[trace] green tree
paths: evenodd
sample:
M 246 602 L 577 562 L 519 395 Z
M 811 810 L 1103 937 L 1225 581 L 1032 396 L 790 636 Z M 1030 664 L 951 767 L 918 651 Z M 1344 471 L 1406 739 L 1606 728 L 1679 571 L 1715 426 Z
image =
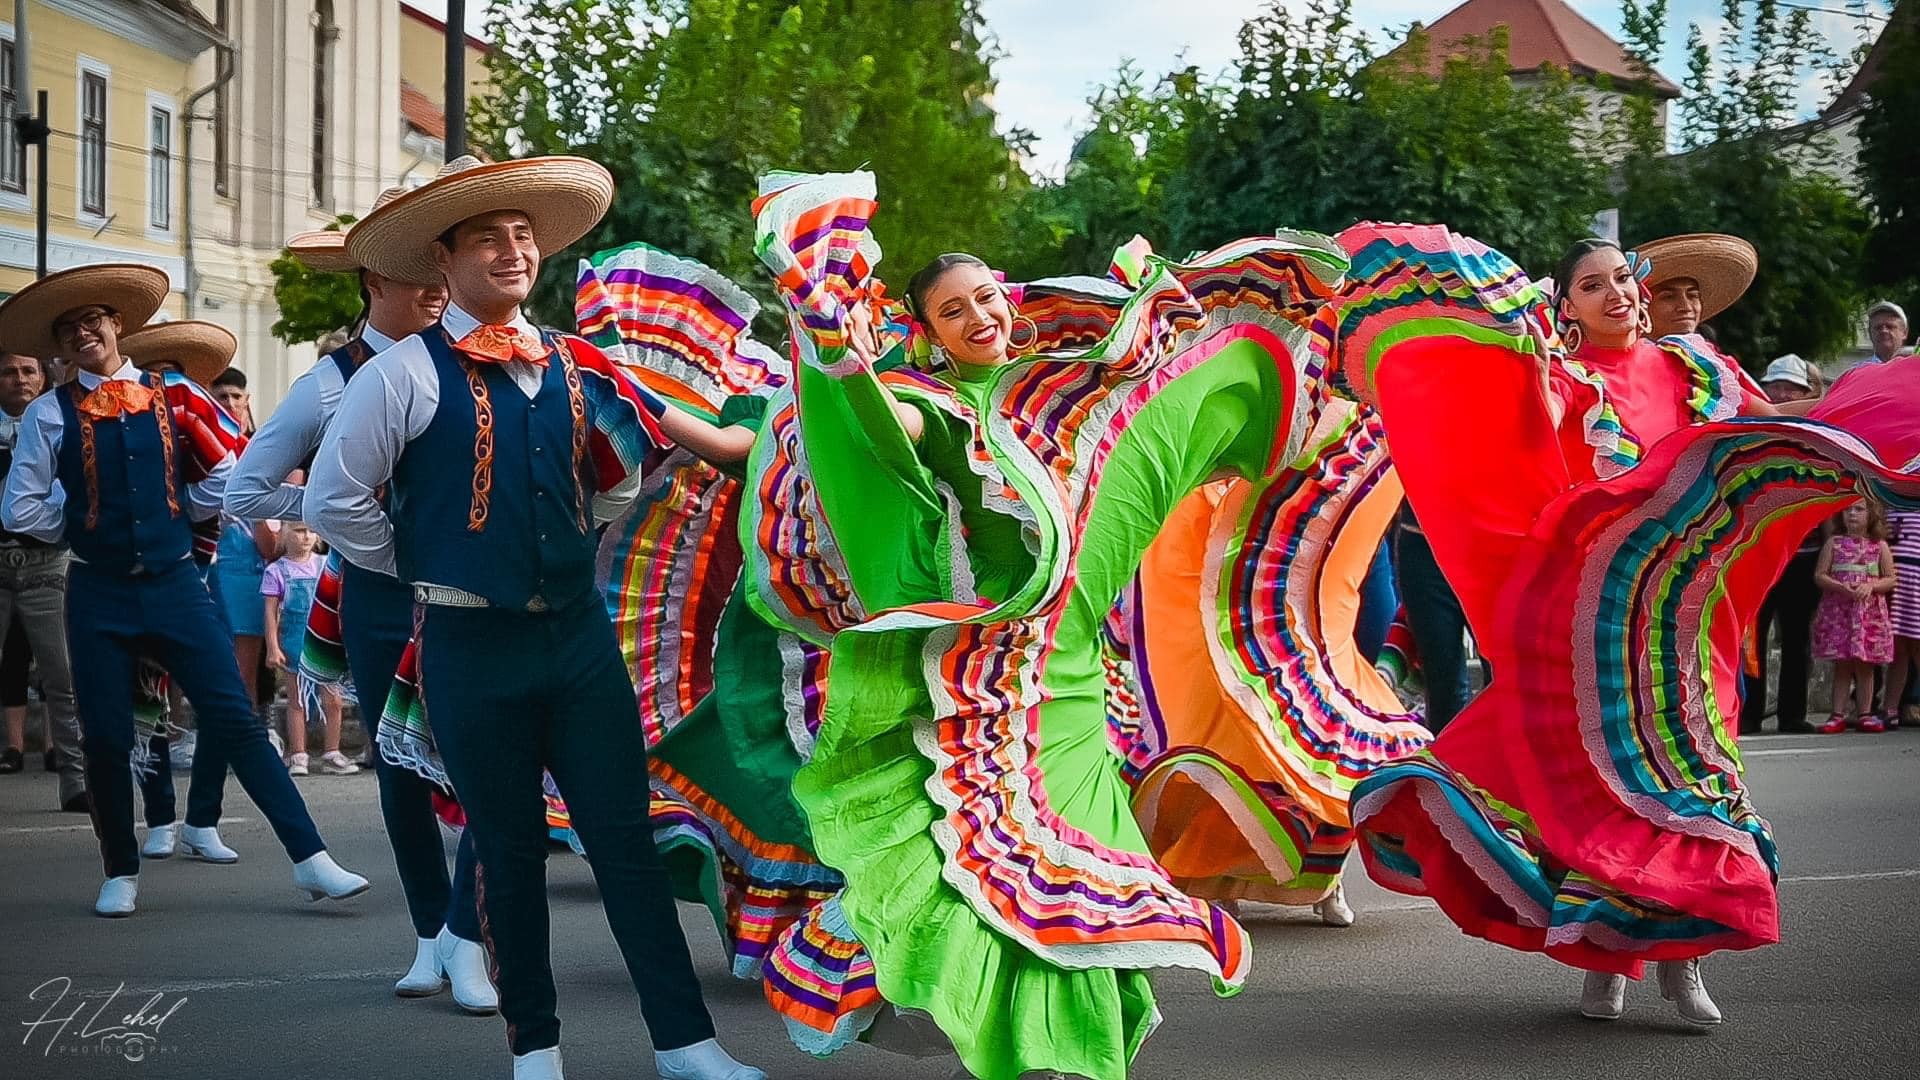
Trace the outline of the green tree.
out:
M 1745 298 L 1712 321 L 1722 347 L 1756 370 L 1784 351 L 1815 358 L 1831 357 L 1852 339 L 1860 301 L 1860 270 L 1869 220 L 1863 204 L 1836 179 L 1830 147 L 1798 138 L 1791 127 L 1798 85 L 1830 59 L 1804 10 L 1783 8 L 1776 0 L 1726 0 L 1721 13 L 1727 25 L 1717 49 L 1709 49 L 1698 26 L 1689 31 L 1687 94 L 1679 104 L 1682 153 L 1668 156 L 1656 133 L 1645 133 L 1621 170 L 1622 239 L 1630 245 L 1677 233 L 1723 232 L 1749 239 L 1759 252 L 1760 272 Z M 1629 21 L 1635 54 L 1658 56 L 1663 26 L 1643 16 Z
M 616 201 L 604 222 L 571 251 L 548 253 L 536 296 L 535 311 L 551 323 L 569 323 L 577 255 L 639 239 L 700 259 L 769 297 L 752 252 L 750 204 L 760 175 L 773 169 L 847 170 L 871 163 L 878 174 L 881 209 L 873 227 L 887 254 L 889 276 L 901 277 L 940 250 L 967 249 L 996 260 L 1008 254 L 1011 213 L 1027 183 L 1018 158 L 1023 133 L 997 134 L 991 101 L 993 56 L 975 0 L 638 0 L 614 19 L 594 0 L 538 5 L 494 0 L 489 17 L 496 48 L 488 61 L 500 93 L 478 112 L 477 128 L 494 154 L 582 153 L 606 164 L 616 178 Z
M 1875 219 L 1867 244 L 1866 282 L 1880 289 L 1903 297 L 1910 303 L 1920 302 L 1920 234 L 1920 138 L 1916 138 L 1916 118 L 1920 118 L 1920 23 L 1911 0 L 1898 10 L 1884 32 L 1886 38 L 1878 78 L 1869 90 L 1859 129 L 1858 177 L 1872 205 Z
M 1333 232 L 1364 219 L 1439 221 L 1503 249 L 1524 264 L 1537 266 L 1585 231 L 1594 212 L 1605 204 L 1602 172 L 1582 146 L 1585 107 L 1566 74 L 1552 72 L 1523 86 L 1509 77 L 1505 32 L 1450 50 L 1437 76 L 1428 69 L 1432 43 L 1416 32 L 1395 52 L 1376 60 L 1371 40 L 1354 23 L 1351 0 L 1311 0 L 1302 8 L 1275 1 L 1247 21 L 1240 34 L 1241 57 L 1212 110 L 1188 110 L 1180 146 L 1184 160 L 1164 181 L 1165 244 L 1183 251 L 1288 226 Z
M 360 285 L 357 274 L 313 271 L 285 250 L 268 265 L 274 280 L 274 296 L 281 315 L 269 331 L 285 344 L 300 344 L 316 341 L 337 330 L 350 325 L 361 313 Z M 342 215 L 328 228 L 340 230 L 353 222 L 352 215 Z

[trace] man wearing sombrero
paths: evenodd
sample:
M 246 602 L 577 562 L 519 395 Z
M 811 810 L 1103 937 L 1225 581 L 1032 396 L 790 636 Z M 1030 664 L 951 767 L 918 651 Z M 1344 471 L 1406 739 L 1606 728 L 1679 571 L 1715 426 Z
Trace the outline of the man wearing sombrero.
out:
M 239 854 L 225 844 L 218 831 L 229 764 L 216 745 L 211 742 L 195 749 L 184 826 L 178 821 L 172 769 L 155 767 L 141 784 L 149 831 L 141 850 L 144 859 L 161 859 L 173 856 L 182 841 L 191 856 L 217 865 L 238 862 Z M 238 348 L 233 333 L 215 324 L 192 320 L 152 323 L 126 333 L 119 339 L 119 352 L 142 371 L 163 375 L 174 373 L 210 393 L 215 379 L 228 368 Z M 136 701 L 136 715 L 145 711 L 161 724 L 169 706 L 168 676 L 148 658 L 138 679 L 142 690 Z M 204 577 L 211 575 L 221 536 L 221 521 L 217 514 L 193 523 L 194 558 Z M 167 737 L 163 730 L 148 742 L 156 753 L 166 752 Z M 240 429 L 219 416 L 210 417 L 227 435 L 236 435 Z
M 96 831 L 108 875 L 94 908 L 99 915 L 119 918 L 134 911 L 140 859 L 133 831 L 134 700 L 137 662 L 149 654 L 170 672 L 194 706 L 203 741 L 220 750 L 293 859 L 295 885 L 315 899 L 357 896 L 369 883 L 334 863 L 247 698 L 224 629 L 193 563 L 191 521 L 217 514 L 235 442 L 213 400 L 189 381 L 140 372 L 121 352 L 119 335 L 148 321 L 170 289 L 164 272 L 144 265 L 106 264 L 69 270 L 38 281 L 0 305 L 0 351 L 61 356 L 78 369 L 76 380 L 28 406 L 0 507 L 0 522 L 13 531 L 69 544 L 73 557 L 68 586 L 68 640 Z
M 358 274 L 365 313 L 356 334 L 295 380 L 281 404 L 249 440 L 225 492 L 225 511 L 242 519 L 306 520 L 304 479 L 292 480 L 294 472 L 308 468 L 334 416 L 348 381 L 370 358 L 438 320 L 447 296 L 439 272 L 417 282 L 389 278 L 359 266 L 346 251 L 343 231 L 317 230 L 294 235 L 286 245 L 294 257 L 315 271 Z M 471 1013 L 490 1014 L 498 1008 L 498 994 L 488 978 L 474 890 L 475 859 L 471 829 L 462 833 L 451 878 L 432 800 L 433 786 L 415 772 L 375 754 L 384 824 L 416 933 L 416 951 L 410 968 L 394 987 L 396 995 L 409 998 L 435 995 L 450 984 L 456 1004 Z M 412 591 L 390 576 L 337 560 L 330 563 L 324 590 L 337 586 L 337 624 L 328 631 L 316 622 L 310 652 L 329 640 L 340 644 L 370 736 L 412 631 Z M 374 204 L 375 211 L 405 193 L 405 188 L 388 188 Z M 338 682 L 342 660 L 336 656 L 321 681 Z M 302 667 L 317 673 L 321 663 L 307 656 Z M 325 605 L 317 605 L 315 614 L 326 621 Z
M 1638 246 L 1637 253 L 1648 260 L 1652 268 L 1644 284 L 1651 298 L 1648 306 L 1653 338 L 1698 332 L 1701 325 L 1728 308 L 1743 295 L 1756 276 L 1758 260 L 1754 246 L 1740 238 L 1722 234 L 1688 234 L 1659 239 Z
M 598 527 L 636 496 L 641 465 L 665 444 L 657 421 L 665 405 L 583 339 L 536 331 L 521 312 L 543 255 L 573 244 L 605 214 L 613 191 L 607 170 L 582 158 L 550 157 L 482 164 L 468 157 L 449 163 L 436 179 L 374 211 L 347 234 L 348 255 L 372 272 L 403 281 L 445 276 L 450 300 L 441 322 L 377 355 L 348 385 L 309 478 L 304 514 L 348 560 L 411 584 L 418 611 L 416 686 L 447 778 L 465 809 L 479 858 L 483 922 L 518 1080 L 560 1078 L 559 1028 L 549 956 L 542 770 L 550 771 L 567 802 L 650 1030 L 659 1075 L 670 1080 L 763 1080 L 764 1073 L 732 1060 L 715 1039 L 650 828 L 644 747 L 632 683 L 594 580 Z M 405 755 L 383 737 L 382 753 Z

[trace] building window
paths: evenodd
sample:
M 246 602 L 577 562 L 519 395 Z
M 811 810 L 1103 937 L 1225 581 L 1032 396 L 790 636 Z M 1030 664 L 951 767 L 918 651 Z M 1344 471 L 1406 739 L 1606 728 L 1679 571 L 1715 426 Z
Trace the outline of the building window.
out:
M 81 209 L 87 213 L 103 217 L 106 212 L 106 175 L 107 79 L 105 75 L 89 71 L 82 73 L 82 97 L 80 142 L 81 160 Z
M 311 149 L 312 202 L 315 206 L 324 208 L 332 205 L 331 174 L 331 119 L 332 49 L 339 32 L 334 20 L 332 0 L 316 0 L 314 8 L 314 71 Z
M 173 116 L 170 110 L 156 106 L 150 108 L 149 177 L 149 225 L 155 229 L 166 230 L 171 228 L 172 156 L 172 136 Z
M 230 137 L 231 79 L 219 84 L 213 94 L 213 127 L 214 145 L 213 182 L 216 195 L 231 196 L 230 173 Z M 229 0 L 216 0 L 214 22 L 223 38 L 230 38 Z M 230 57 L 223 55 L 216 59 L 216 65 L 233 63 Z
M 13 121 L 18 112 L 25 107 L 16 97 L 15 86 L 17 57 L 14 40 L 0 38 L 0 190 L 24 194 L 26 189 L 25 161 L 26 148 Z

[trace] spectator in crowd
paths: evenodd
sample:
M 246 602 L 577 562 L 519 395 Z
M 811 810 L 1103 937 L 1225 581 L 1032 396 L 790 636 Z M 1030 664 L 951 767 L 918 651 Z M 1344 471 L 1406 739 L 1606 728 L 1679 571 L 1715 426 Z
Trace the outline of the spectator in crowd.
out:
M 20 533 L 0 530 L 0 628 L 18 620 L 39 664 L 59 785 L 61 809 L 81 813 L 88 809 L 81 742 L 68 657 L 65 614 L 68 553 L 64 544 L 52 543 Z M 47 371 L 34 356 L 0 355 L 0 470 L 10 474 L 22 413 L 48 386 Z M 0 767 L 15 773 L 21 768 L 24 731 L 9 722 L 6 747 L 0 751 Z
M 255 428 L 250 409 L 251 402 L 247 378 L 244 371 L 236 367 L 228 367 L 213 379 L 210 389 L 213 396 L 240 425 L 244 434 L 251 435 Z
M 1911 351 L 1907 347 L 1909 324 L 1905 311 L 1901 306 L 1889 300 L 1880 300 L 1868 309 L 1867 322 L 1868 335 L 1873 353 L 1871 362 L 1884 362 Z
M 1743 734 L 1760 734 L 1767 702 L 1768 640 L 1769 630 L 1777 625 L 1780 644 L 1780 664 L 1777 703 L 1779 733 L 1811 733 L 1814 729 L 1806 720 L 1813 616 L 1821 594 L 1813 578 L 1825 537 L 1817 530 L 1808 535 L 1765 599 L 1753 631 L 1755 638 L 1754 665 L 1742 705 L 1739 730 Z M 1775 404 L 1818 397 L 1825 384 L 1818 368 L 1792 353 L 1774 360 L 1762 376 L 1761 386 Z
M 29 692 L 32 660 L 29 643 L 21 622 L 16 615 L 6 629 L 4 644 L 0 644 L 0 711 L 4 712 L 5 742 L 0 748 L 0 774 L 19 773 L 24 767 L 25 728 L 30 704 Z M 49 743 L 46 757 L 49 771 L 54 771 L 52 748 Z
M 1820 730 L 1828 735 L 1845 732 L 1853 716 L 1862 732 L 1878 733 L 1885 725 L 1874 713 L 1873 701 L 1877 668 L 1893 658 L 1893 633 L 1887 598 L 1895 583 L 1892 554 L 1886 541 L 1887 530 L 1884 512 L 1878 504 L 1862 499 L 1852 504 L 1841 514 L 1841 528 L 1826 539 L 1814 577 L 1823 594 L 1815 614 L 1813 645 L 1816 658 L 1834 662 L 1832 715 Z
M 1920 512 L 1889 513 L 1890 547 L 1894 563 L 1895 586 L 1890 603 L 1894 648 L 1882 699 L 1882 721 L 1889 728 L 1898 728 L 1903 720 L 1903 708 L 1912 710 L 1907 692 L 1913 687 L 1912 671 L 1920 662 Z
M 309 775 L 309 758 L 306 747 L 307 697 L 302 688 L 299 667 L 306 626 L 322 568 L 322 559 L 315 551 L 317 536 L 302 522 L 287 522 L 281 530 L 283 554 L 265 570 L 260 589 L 263 599 L 267 654 L 270 666 L 285 675 L 287 684 L 286 737 L 288 771 L 295 776 Z M 324 715 L 322 771 L 331 775 L 351 775 L 360 769 L 340 752 L 342 709 L 338 695 L 329 687 L 315 695 Z

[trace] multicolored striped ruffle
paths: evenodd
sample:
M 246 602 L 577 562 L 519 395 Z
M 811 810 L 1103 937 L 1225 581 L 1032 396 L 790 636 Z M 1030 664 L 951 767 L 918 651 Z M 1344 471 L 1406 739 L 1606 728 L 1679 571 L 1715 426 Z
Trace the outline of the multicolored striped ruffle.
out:
M 650 371 L 683 386 L 716 409 L 729 396 L 757 393 L 786 383 L 788 364 L 778 353 L 750 338 L 750 327 L 760 305 L 748 292 L 705 264 L 639 242 L 597 253 L 580 263 L 575 312 L 579 333 L 621 364 Z
M 326 688 L 348 700 L 353 700 L 351 677 L 347 662 L 339 611 L 342 583 L 342 559 L 338 552 L 330 552 L 324 563 L 307 621 L 299 664 L 300 676 L 313 686 Z
M 701 884 L 702 899 L 713 912 L 732 961 L 732 974 L 743 979 L 760 978 L 764 961 L 785 930 L 842 887 L 841 875 L 822 865 L 804 847 L 761 840 L 733 814 L 684 775 L 662 761 L 650 760 L 651 814 L 656 842 L 665 858 L 688 852 L 701 862 L 707 871 Z
M 830 1054 L 858 1040 L 885 1003 L 878 992 L 874 963 L 848 923 L 836 897 L 826 899 L 783 935 L 765 963 L 764 988 L 768 1001 L 785 1022 L 790 1037 L 798 1048 L 821 1057 Z
M 1345 404 L 1324 414 L 1315 439 L 1294 467 L 1268 480 L 1223 482 L 1189 497 L 1148 553 L 1126 601 L 1127 639 L 1139 690 L 1141 719 L 1120 744 L 1135 785 L 1134 811 L 1155 853 L 1184 889 L 1210 899 L 1246 898 L 1279 903 L 1312 903 L 1332 888 L 1351 836 L 1347 803 L 1352 784 L 1382 764 L 1425 748 L 1432 737 L 1356 652 L 1351 639 L 1359 582 L 1347 579 L 1357 551 L 1370 561 L 1401 497 L 1386 456 L 1379 419 Z
M 713 639 L 742 563 L 736 523 L 739 483 L 688 455 L 678 453 L 644 482 L 639 498 L 605 530 L 599 551 L 599 577 L 615 633 L 634 679 L 644 737 L 650 749 L 673 730 L 713 688 Z

